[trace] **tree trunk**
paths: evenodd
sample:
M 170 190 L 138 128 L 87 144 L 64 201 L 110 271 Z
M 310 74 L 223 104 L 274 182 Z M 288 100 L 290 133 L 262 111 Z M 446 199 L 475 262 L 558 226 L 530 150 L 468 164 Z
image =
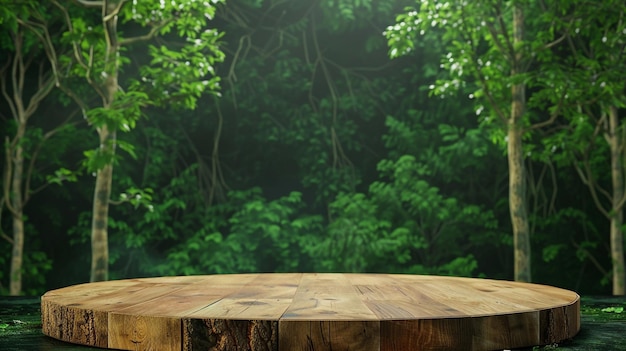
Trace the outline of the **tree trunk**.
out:
M 19 144 L 15 146 L 14 152 L 10 155 L 13 159 L 6 162 L 13 162 L 13 168 L 11 176 L 11 208 L 13 232 L 13 239 L 12 254 L 10 270 L 10 288 L 9 286 L 10 295 L 16 296 L 21 294 L 22 286 L 22 275 L 24 236 L 23 203 L 22 190 L 22 183 L 24 162 L 23 147 Z M 23 136 L 18 139 L 19 140 L 23 139 Z
M 108 223 L 109 201 L 111 192 L 113 169 L 113 164 L 109 163 L 97 172 L 94 192 L 91 237 L 92 252 L 91 273 L 90 280 L 91 282 L 108 280 L 108 263 L 109 259 L 108 246 Z M 115 133 L 109 134 L 105 126 L 100 132 L 101 148 L 105 148 L 106 154 L 115 152 L 114 145 L 108 138 L 114 139 Z
M 115 154 L 116 131 L 108 129 L 106 124 L 97 128 L 100 144 L 100 151 L 104 154 L 107 159 L 106 165 L 97 171 L 93 202 L 92 215 L 92 223 L 91 236 L 92 252 L 91 273 L 90 280 L 91 282 L 108 280 L 108 263 L 109 259 L 108 244 L 108 216 L 113 174 L 113 162 Z M 104 102 L 104 107 L 109 108 L 113 102 L 117 88 L 117 72 L 113 70 L 108 76 L 106 80 L 107 98 Z
M 511 113 L 508 126 L 508 155 L 509 177 L 509 202 L 514 241 L 514 279 L 518 281 L 531 282 L 530 240 L 528 220 L 526 211 L 525 192 L 526 175 L 524 169 L 524 158 L 522 146 L 523 127 L 522 118 L 525 107 L 525 86 L 522 82 L 512 85 L 512 96 Z M 523 31 L 524 19 L 522 10 L 517 4 L 514 10 L 513 29 L 513 37 L 514 47 L 523 41 Z M 522 62 L 522 53 L 517 49 L 511 71 L 511 77 L 521 73 Z
M 625 272 L 624 251 L 623 246 L 624 236 L 622 231 L 623 217 L 624 175 L 624 167 L 622 159 L 623 155 L 624 140 L 621 139 L 621 134 L 618 130 L 619 125 L 618 112 L 617 107 L 612 106 L 609 110 L 609 131 L 607 138 L 610 147 L 611 159 L 612 201 L 612 207 L 610 221 L 610 242 L 612 266 L 612 289 L 613 295 L 625 295 Z
M 97 172 L 93 203 L 91 242 L 92 243 L 91 282 L 108 280 L 108 215 L 113 173 L 113 163 L 115 152 L 116 130 L 109 130 L 108 125 L 97 126 L 101 150 L 106 156 L 108 160 L 107 164 Z M 117 18 L 115 14 L 118 9 L 119 0 L 115 0 L 103 3 L 102 15 L 106 41 L 106 53 L 104 71 L 105 73 L 103 103 L 104 108 L 110 109 L 118 91 L 118 54 L 119 47 L 117 41 Z
M 530 243 L 529 230 L 525 199 L 525 181 L 524 160 L 522 146 L 522 132 L 521 127 L 514 123 L 514 119 L 511 119 L 508 132 L 508 154 L 509 176 L 509 199 L 510 213 L 512 224 L 514 240 L 514 278 L 516 281 L 531 282 L 530 250 Z
M 38 81 L 32 93 L 28 98 L 24 98 L 24 86 L 29 86 L 27 79 L 29 70 L 32 62 L 23 52 L 23 46 L 27 32 L 32 29 L 20 25 L 15 32 L 11 33 L 15 52 L 9 55 L 9 60 L 0 72 L 0 88 L 1 94 L 5 99 L 17 127 L 14 135 L 10 141 L 8 136 L 6 137 L 3 181 L 4 180 L 3 190 L 4 202 L 12 217 L 12 248 L 9 278 L 9 294 L 15 296 L 20 295 L 22 291 L 22 269 L 24 257 L 24 244 L 25 240 L 24 221 L 24 207 L 29 198 L 30 192 L 28 186 L 30 178 L 26 180 L 24 175 L 25 159 L 24 141 L 29 119 L 35 113 L 41 101 L 45 99 L 54 87 L 57 78 L 53 75 L 44 74 L 43 66 L 40 66 Z M 54 67 L 56 64 L 48 54 L 49 64 Z M 12 91 L 8 91 L 6 85 L 10 82 Z M 27 172 L 26 177 L 31 177 L 31 172 Z M 45 46 L 46 42 L 38 42 Z M 32 85 L 26 90 L 32 90 Z M 41 40 L 45 40 L 37 34 Z

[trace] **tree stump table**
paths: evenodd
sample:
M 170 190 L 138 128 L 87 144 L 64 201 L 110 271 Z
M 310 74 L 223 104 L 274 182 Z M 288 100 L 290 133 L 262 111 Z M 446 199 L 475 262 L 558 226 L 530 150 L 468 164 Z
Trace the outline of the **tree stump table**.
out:
M 343 351 L 498 350 L 556 343 L 573 337 L 580 329 L 580 298 L 575 292 L 543 285 L 484 279 L 434 276 L 380 274 L 340 274 L 286 273 L 282 274 L 240 274 L 146 278 L 82 284 L 50 291 L 41 297 L 41 306 L 43 333 L 51 337 L 72 343 L 123 350 L 159 350 L 300 351 Z

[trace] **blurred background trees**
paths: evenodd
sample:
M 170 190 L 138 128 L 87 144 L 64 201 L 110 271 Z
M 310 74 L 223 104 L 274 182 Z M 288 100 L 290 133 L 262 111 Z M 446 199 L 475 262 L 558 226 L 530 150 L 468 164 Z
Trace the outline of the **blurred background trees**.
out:
M 460 1 L 430 1 L 421 7 L 416 1 L 328 0 L 313 1 L 229 0 L 201 27 L 225 34 L 216 40 L 169 34 L 150 42 L 166 60 L 185 62 L 185 57 L 164 51 L 165 45 L 182 51 L 185 37 L 217 44 L 225 59 L 197 79 L 219 78 L 219 94 L 196 95 L 195 109 L 182 109 L 186 99 L 165 99 L 167 84 L 187 82 L 148 70 L 151 50 L 134 45 L 120 52 L 120 86 L 150 97 L 130 98 L 127 103 L 143 103 L 142 118 L 115 140 L 132 152 L 116 157 L 108 217 L 109 279 L 140 276 L 247 272 L 326 271 L 444 274 L 524 280 L 514 273 L 514 241 L 509 189 L 510 130 L 521 137 L 519 195 L 526 214 L 528 241 L 528 279 L 590 293 L 623 294 L 623 252 L 620 267 L 619 248 L 623 241 L 623 193 L 618 183 L 623 169 L 623 86 L 624 26 L 620 2 L 589 12 L 583 1 L 564 4 L 547 1 L 514 2 L 526 14 L 523 23 L 526 34 L 513 43 L 514 3 L 505 1 L 475 2 L 471 10 Z M 15 191 L 5 191 L 0 248 L 1 293 L 32 294 L 90 279 L 93 185 L 92 169 L 87 171 L 84 150 L 93 150 L 93 121 L 85 120 L 76 96 L 93 108 L 100 102 L 80 74 L 71 44 L 77 38 L 98 44 L 95 33 L 103 30 L 101 13 L 95 10 L 93 26 L 85 25 L 83 34 L 54 44 L 64 79 L 39 103 L 23 142 L 12 143 L 17 126 L 9 104 L 0 103 L 1 131 L 8 138 L 3 156 L 4 172 L 12 169 L 14 145 L 22 145 L 25 164 L 33 164 L 31 191 L 22 186 L 22 197 L 41 187 L 19 217 L 24 220 L 23 284 L 20 290 L 9 290 L 13 247 Z M 15 97 L 11 67 L 17 52 L 15 44 L 17 18 L 37 18 L 37 6 L 24 1 L 19 11 L 0 6 L 3 79 L 9 99 Z M 35 90 L 40 73 L 53 78 L 45 47 L 37 44 L 36 32 L 26 52 L 39 69 L 25 76 L 24 86 Z M 42 29 L 70 33 L 62 11 L 49 10 Z M 510 126 L 513 86 L 524 86 L 525 106 Z M 142 34 L 140 25 L 119 20 L 120 40 Z M 116 1 L 127 15 L 160 10 Z M 521 70 L 512 72 L 511 59 L 523 56 Z M 120 118 L 131 118 L 133 110 L 121 109 Z M 60 124 L 64 126 L 57 134 L 45 134 Z M 600 28 L 595 19 L 610 15 Z M 171 15 L 183 18 L 184 7 Z M 4 189 L 14 182 L 4 176 Z M 89 59 L 89 44 L 81 48 Z

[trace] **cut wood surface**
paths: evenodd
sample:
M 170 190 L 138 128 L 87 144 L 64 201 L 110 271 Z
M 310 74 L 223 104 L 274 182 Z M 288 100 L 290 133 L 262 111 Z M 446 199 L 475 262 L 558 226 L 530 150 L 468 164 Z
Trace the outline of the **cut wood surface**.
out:
M 580 328 L 580 297 L 572 291 L 543 285 L 484 279 L 417 275 L 316 273 L 275 273 L 145 278 L 83 284 L 49 291 L 41 299 L 43 334 L 68 342 L 113 349 L 138 350 L 318 351 L 339 351 L 499 350 L 557 343 L 575 336 Z

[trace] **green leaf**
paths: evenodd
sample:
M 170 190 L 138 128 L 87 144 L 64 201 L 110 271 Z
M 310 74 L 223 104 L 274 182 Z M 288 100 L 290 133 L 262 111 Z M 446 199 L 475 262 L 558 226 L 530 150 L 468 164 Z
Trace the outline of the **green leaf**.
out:
M 618 307 L 611 307 L 603 308 L 601 311 L 609 313 L 613 313 L 620 314 L 624 312 L 624 307 L 620 307 L 622 306 Z
M 61 185 L 65 182 L 75 182 L 78 180 L 77 173 L 65 168 L 61 168 L 55 171 L 54 175 L 48 175 L 46 178 L 47 182 L 51 184 L 56 184 Z
M 566 247 L 564 244 L 553 244 L 543 248 L 542 255 L 544 262 L 550 262 L 554 260 L 562 249 Z
M 118 139 L 116 142 L 117 146 L 118 146 L 124 151 L 128 153 L 133 159 L 137 159 L 137 156 L 135 152 L 135 146 L 130 143 L 126 141 L 120 140 Z

